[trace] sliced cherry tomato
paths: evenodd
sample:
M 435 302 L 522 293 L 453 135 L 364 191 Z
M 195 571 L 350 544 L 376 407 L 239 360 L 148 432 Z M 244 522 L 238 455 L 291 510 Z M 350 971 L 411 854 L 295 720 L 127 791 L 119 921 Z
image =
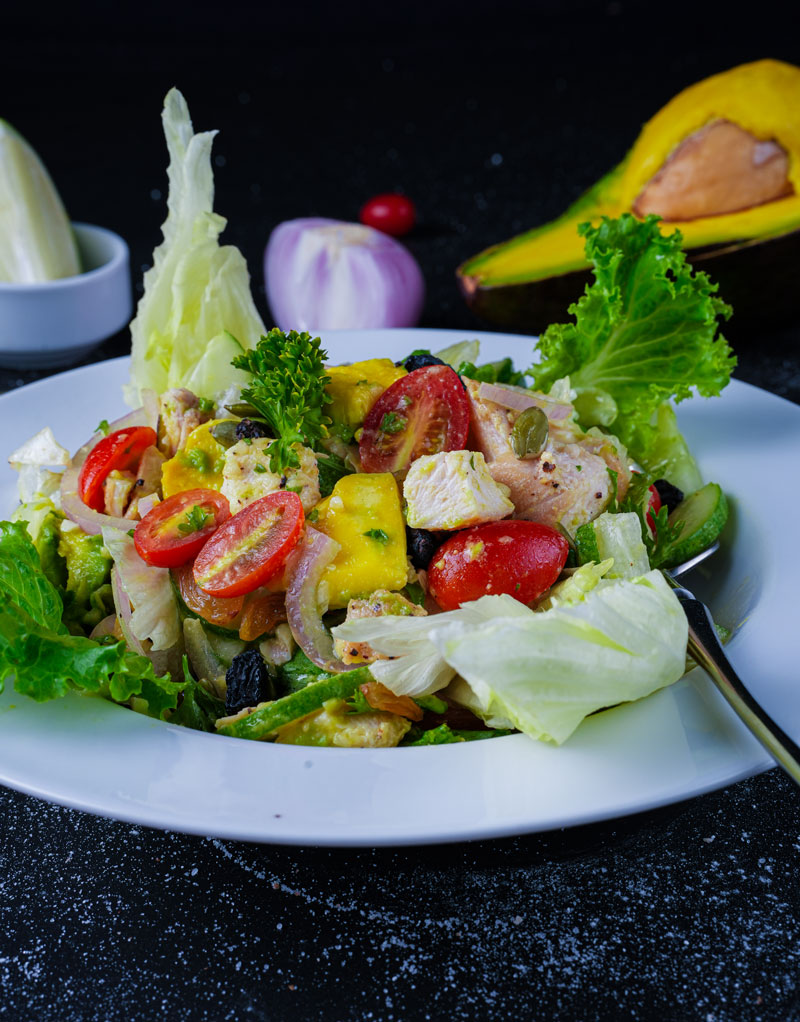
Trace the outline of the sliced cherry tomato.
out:
M 101 513 L 104 509 L 103 483 L 112 470 L 124 471 L 135 468 L 138 464 L 145 449 L 157 443 L 157 435 L 152 428 L 145 426 L 132 426 L 118 430 L 101 439 L 90 452 L 81 469 L 78 480 L 78 492 L 81 499 L 88 507 Z
M 207 542 L 196 558 L 193 571 L 195 581 L 202 590 L 214 596 L 231 597 L 247 594 L 267 582 L 279 572 L 300 537 L 304 521 L 303 507 L 298 495 L 291 491 L 276 491 L 254 501 L 226 521 Z
M 134 533 L 134 545 L 140 557 L 150 565 L 161 567 L 174 567 L 193 559 L 211 536 L 221 524 L 230 518 L 230 510 L 227 498 L 217 491 L 208 489 L 195 489 L 178 492 L 152 508 L 136 526 Z
M 386 234 L 397 237 L 405 235 L 413 228 L 416 218 L 416 211 L 413 202 L 404 195 L 396 193 L 385 193 L 373 197 L 364 204 L 360 211 L 359 218 L 361 222 Z
M 655 517 L 658 513 L 661 507 L 661 498 L 655 485 L 650 485 L 649 492 L 648 509 L 646 515 L 646 520 L 652 534 L 655 535 L 656 530 Z
M 533 522 L 514 520 L 483 524 L 458 532 L 444 543 L 435 554 L 428 571 L 428 582 L 431 595 L 443 610 L 456 609 L 461 603 L 477 599 L 485 595 L 507 594 L 528 605 L 538 599 L 557 579 L 565 564 L 569 549 L 565 536 L 548 526 Z
M 365 472 L 404 472 L 413 460 L 420 456 L 465 448 L 469 427 L 469 402 L 460 379 L 453 369 L 445 365 L 431 365 L 417 369 L 398 380 L 384 391 L 366 416 L 359 445 L 361 464 Z
M 187 563 L 172 569 L 171 573 L 183 601 L 190 610 L 212 624 L 238 632 L 245 601 L 245 596 L 229 598 L 216 597 L 204 592 L 195 583 L 192 564 Z

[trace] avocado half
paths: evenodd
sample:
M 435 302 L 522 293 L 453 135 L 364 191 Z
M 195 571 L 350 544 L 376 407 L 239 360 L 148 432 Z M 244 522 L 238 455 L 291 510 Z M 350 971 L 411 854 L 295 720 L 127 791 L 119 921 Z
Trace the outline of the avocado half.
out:
M 568 305 L 579 297 L 592 278 L 577 227 L 585 221 L 598 222 L 603 215 L 615 217 L 626 211 L 635 213 L 648 189 L 657 183 L 677 153 L 685 151 L 707 126 L 724 122 L 748 132 L 759 144 L 781 149 L 786 167 L 784 185 L 778 197 L 744 209 L 681 220 L 675 216 L 661 224 L 664 234 L 679 230 L 693 267 L 705 270 L 719 286 L 719 294 L 734 307 L 734 317 L 726 333 L 784 323 L 797 316 L 795 290 L 800 246 L 800 68 L 775 60 L 761 60 L 712 76 L 680 92 L 647 123 L 624 160 L 603 177 L 558 218 L 490 248 L 467 260 L 457 269 L 458 282 L 469 306 L 481 317 L 501 326 L 539 333 L 551 323 L 563 320 Z

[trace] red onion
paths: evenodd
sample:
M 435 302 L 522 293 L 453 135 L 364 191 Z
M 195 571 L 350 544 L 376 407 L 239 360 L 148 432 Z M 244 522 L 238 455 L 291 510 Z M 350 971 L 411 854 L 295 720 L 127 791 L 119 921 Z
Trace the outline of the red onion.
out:
M 294 639 L 311 661 L 325 670 L 334 673 L 350 670 L 352 666 L 346 665 L 335 657 L 333 641 L 322 620 L 317 599 L 318 587 L 326 568 L 335 557 L 340 548 L 338 543 L 324 534 L 306 525 L 304 533 L 292 554 L 287 565 L 287 583 L 286 606 L 288 622 Z
M 91 451 L 107 434 L 96 432 L 76 453 L 62 476 L 60 489 L 62 509 L 67 518 L 74 522 L 87 534 L 99 534 L 104 525 L 127 531 L 131 526 L 130 520 L 110 516 L 88 507 L 78 495 L 78 480 L 81 469 Z M 158 419 L 158 398 L 152 390 L 142 390 L 143 406 L 129 413 L 109 425 L 108 434 L 129 426 L 149 426 L 157 431 Z
M 364 225 L 322 218 L 302 218 L 281 223 L 272 233 L 264 257 L 265 279 L 269 303 L 276 322 L 282 329 L 309 330 L 396 327 L 415 326 L 420 315 L 424 299 L 424 281 L 418 265 L 407 249 L 386 234 Z
M 113 633 L 117 618 L 116 614 L 112 613 L 96 624 L 88 637 L 93 640 L 98 640 Z
M 540 394 L 535 395 L 511 387 L 483 382 L 479 385 L 478 393 L 479 397 L 510 409 L 521 411 L 530 407 L 540 407 L 547 415 L 551 421 L 559 421 L 569 417 L 574 410 L 571 405 L 553 401 L 545 396 Z

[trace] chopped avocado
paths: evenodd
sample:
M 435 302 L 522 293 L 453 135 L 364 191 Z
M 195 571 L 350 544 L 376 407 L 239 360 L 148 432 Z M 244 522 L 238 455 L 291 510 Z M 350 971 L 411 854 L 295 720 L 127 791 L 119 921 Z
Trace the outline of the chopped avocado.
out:
M 64 619 L 69 627 L 76 625 L 85 630 L 90 630 L 113 610 L 113 597 L 111 592 L 110 577 L 112 558 L 104 546 L 102 536 L 85 534 L 81 529 L 69 522 L 63 521 L 61 525 L 57 551 L 57 556 L 65 560 L 67 575 Z
M 276 743 L 328 747 L 356 748 L 375 747 L 395 747 L 411 727 L 411 722 L 396 714 L 369 709 L 365 712 L 351 713 L 347 700 L 331 699 L 325 702 L 321 708 L 302 718 L 292 722 L 279 729 L 276 738 Z
M 219 733 L 233 737 L 253 739 L 265 739 L 270 737 L 280 728 L 321 708 L 330 699 L 346 700 L 358 686 L 372 680 L 367 668 L 357 668 L 351 671 L 335 675 L 327 675 L 297 691 L 271 702 L 267 702 L 249 711 L 245 710 L 233 717 L 224 718 L 216 723 Z

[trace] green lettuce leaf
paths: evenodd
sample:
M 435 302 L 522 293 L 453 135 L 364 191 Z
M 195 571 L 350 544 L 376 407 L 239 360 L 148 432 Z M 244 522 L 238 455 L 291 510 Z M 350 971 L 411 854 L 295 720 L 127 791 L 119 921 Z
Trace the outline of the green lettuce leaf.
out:
M 184 682 L 171 682 L 169 675 L 157 677 L 149 660 L 128 650 L 124 642 L 97 642 L 80 635 L 72 635 L 62 621 L 63 605 L 59 592 L 42 570 L 38 554 L 23 522 L 0 522 L 0 692 L 9 676 L 15 677 L 15 690 L 41 702 L 64 696 L 71 689 L 106 695 L 121 703 L 136 697 L 138 710 L 161 718 L 175 706 Z
M 628 213 L 616 220 L 605 217 L 597 227 L 583 223 L 578 230 L 586 239 L 586 255 L 594 266 L 594 280 L 577 303 L 569 307 L 575 323 L 551 325 L 539 340 L 540 362 L 529 370 L 535 389 L 546 392 L 558 379 L 568 376 L 577 393 L 576 404 L 582 426 L 604 425 L 620 438 L 637 461 L 650 472 L 691 457 L 674 439 L 668 453 L 660 442 L 656 418 L 663 402 L 684 400 L 695 391 L 704 396 L 717 396 L 728 382 L 736 361 L 726 341 L 718 332 L 717 316 L 728 317 L 732 309 L 715 295 L 717 288 L 703 271 L 692 271 L 681 248 L 681 233 L 662 236 L 657 216 L 640 221 Z
M 581 600 L 543 612 L 488 619 L 481 625 L 458 623 L 433 632 L 430 639 L 463 680 L 449 688 L 448 695 L 463 703 L 493 726 L 513 726 L 532 737 L 562 744 L 586 716 L 598 710 L 643 697 L 683 676 L 688 628 L 683 610 L 660 572 L 653 571 L 636 580 L 600 581 Z
M 242 375 L 229 364 L 235 349 L 229 334 L 245 348 L 253 347 L 266 330 L 252 299 L 248 270 L 242 254 L 233 246 L 220 247 L 218 239 L 227 221 L 212 211 L 214 187 L 210 156 L 215 131 L 194 134 L 187 105 L 180 91 L 172 88 L 165 98 L 162 120 L 170 158 L 168 216 L 162 228 L 163 242 L 154 252 L 152 268 L 144 275 L 144 293 L 131 326 L 132 352 L 131 382 L 124 392 L 129 405 L 138 406 L 140 389 L 149 387 L 159 393 L 171 387 L 184 386 L 194 370 L 196 381 L 213 380 L 215 391 L 200 396 L 213 399 L 242 381 Z M 209 372 L 196 369 L 209 363 Z

